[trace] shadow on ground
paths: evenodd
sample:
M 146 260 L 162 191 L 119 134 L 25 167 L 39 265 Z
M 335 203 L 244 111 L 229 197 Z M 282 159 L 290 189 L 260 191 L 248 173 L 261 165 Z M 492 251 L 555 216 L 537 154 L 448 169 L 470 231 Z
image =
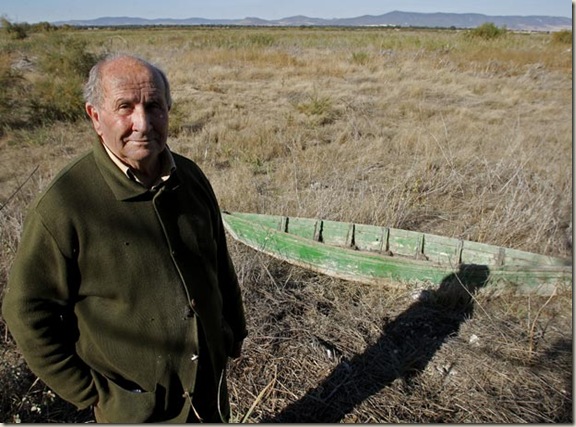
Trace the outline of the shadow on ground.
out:
M 376 343 L 367 348 L 365 352 L 343 361 L 316 387 L 310 390 L 299 400 L 289 405 L 276 415 L 262 420 L 263 423 L 338 423 L 358 405 L 371 396 L 398 379 L 404 381 L 408 386 L 426 367 L 435 354 L 447 339 L 457 334 L 461 324 L 472 316 L 474 305 L 472 297 L 477 290 L 486 284 L 489 274 L 489 267 L 477 265 L 463 265 L 458 272 L 447 276 L 435 291 L 423 291 L 418 300 L 394 320 L 384 319 L 383 333 Z

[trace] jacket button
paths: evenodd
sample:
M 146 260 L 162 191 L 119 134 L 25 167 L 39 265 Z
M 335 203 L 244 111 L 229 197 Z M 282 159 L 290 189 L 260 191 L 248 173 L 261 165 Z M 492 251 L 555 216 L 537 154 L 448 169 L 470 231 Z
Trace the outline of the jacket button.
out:
M 190 306 L 186 305 L 184 309 L 184 318 L 183 320 L 189 319 L 194 317 L 195 314 L 193 310 Z

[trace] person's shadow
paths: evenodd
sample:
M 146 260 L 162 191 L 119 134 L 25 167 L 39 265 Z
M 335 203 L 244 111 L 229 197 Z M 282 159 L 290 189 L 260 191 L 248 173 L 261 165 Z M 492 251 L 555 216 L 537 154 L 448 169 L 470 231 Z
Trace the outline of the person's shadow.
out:
M 398 379 L 409 387 L 412 380 L 422 372 L 438 350 L 447 339 L 457 334 L 460 326 L 464 321 L 472 316 L 474 303 L 473 296 L 478 289 L 486 284 L 490 273 L 488 267 L 483 265 L 462 265 L 458 272 L 449 275 L 443 280 L 438 289 L 431 291 L 423 291 L 418 300 L 394 320 L 384 319 L 383 333 L 376 343 L 368 347 L 364 353 L 355 356 L 347 361 L 343 359 L 320 384 L 306 393 L 302 398 L 284 408 L 280 413 L 262 420 L 263 423 L 316 423 L 338 423 L 358 405 L 371 396 Z

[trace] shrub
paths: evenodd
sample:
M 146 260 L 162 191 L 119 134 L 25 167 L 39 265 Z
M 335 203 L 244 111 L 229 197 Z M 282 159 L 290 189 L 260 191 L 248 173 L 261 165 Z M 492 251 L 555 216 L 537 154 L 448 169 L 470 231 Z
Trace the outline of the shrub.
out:
M 571 30 L 560 30 L 562 31 L 554 32 L 552 34 L 552 40 L 554 43 L 567 44 L 572 44 L 573 40 L 573 34 Z
M 30 25 L 30 31 L 39 33 L 56 31 L 59 29 L 58 27 L 53 25 L 48 22 L 43 21 L 35 24 Z
M 504 36 L 507 32 L 506 28 L 502 27 L 502 28 L 497 27 L 494 23 L 487 22 L 471 30 L 466 33 L 468 37 L 473 38 L 480 38 L 485 40 L 489 40 L 498 38 Z
M 87 43 L 82 40 L 56 35 L 45 38 L 51 42 L 46 44 L 38 59 L 37 68 L 40 75 L 34 84 L 34 88 L 31 94 L 31 114 L 30 121 L 35 124 L 46 123 L 60 120 L 65 121 L 73 121 L 84 117 L 84 103 L 82 93 L 82 84 L 90 69 L 98 61 L 98 56 L 87 51 Z
M 332 109 L 332 100 L 328 97 L 319 96 L 318 94 L 314 94 L 309 97 L 308 102 L 301 103 L 297 105 L 297 110 L 309 116 L 312 115 L 323 115 L 329 113 Z
M 12 55 L 7 52 L 0 54 L 0 91 L 0 135 L 3 134 L 6 128 L 19 126 L 25 123 L 26 109 L 26 102 L 22 101 L 26 99 L 26 81 L 18 70 L 12 66 Z
M 2 27 L 3 31 L 4 31 L 8 34 L 10 38 L 18 40 L 24 39 L 28 36 L 27 32 L 29 25 L 25 23 L 12 23 L 5 17 L 0 18 L 0 23 Z
M 353 52 L 352 55 L 351 62 L 358 65 L 366 65 L 370 60 L 370 56 L 368 53 L 361 51 L 357 52 Z
M 50 79 L 59 76 L 64 78 L 72 76 L 78 76 L 85 78 L 91 68 L 99 58 L 97 56 L 87 51 L 87 44 L 84 40 L 58 35 L 46 38 L 50 41 L 46 45 L 38 62 L 39 70 L 43 75 L 50 74 Z
M 84 104 L 82 94 L 82 84 L 83 80 L 78 76 L 69 76 L 66 78 L 48 78 L 38 81 L 34 86 L 34 93 L 31 103 L 31 115 L 29 121 L 33 124 L 44 124 L 51 123 L 55 121 L 74 121 L 84 117 Z
M 274 45 L 276 41 L 274 37 L 268 34 L 262 34 L 258 33 L 256 34 L 252 34 L 248 36 L 247 41 L 249 45 L 257 47 L 269 47 Z
M 48 124 L 57 121 L 73 121 L 85 117 L 83 104 L 82 85 L 90 69 L 100 57 L 87 51 L 87 43 L 81 39 L 65 36 L 48 30 L 42 34 L 28 39 L 33 41 L 15 51 L 8 47 L 2 49 L 0 57 L 0 125 L 0 134 L 10 128 L 16 129 L 23 127 Z M 25 63 L 24 69 L 19 63 Z

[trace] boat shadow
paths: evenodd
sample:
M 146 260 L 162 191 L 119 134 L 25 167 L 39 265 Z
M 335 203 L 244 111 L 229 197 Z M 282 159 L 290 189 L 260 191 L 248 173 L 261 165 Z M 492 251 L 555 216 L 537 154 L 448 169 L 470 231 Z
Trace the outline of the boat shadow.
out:
M 280 413 L 262 420 L 263 423 L 340 423 L 357 405 L 399 379 L 406 387 L 410 387 L 412 383 L 425 368 L 446 340 L 458 333 L 461 324 L 472 316 L 474 307 L 473 294 L 486 284 L 490 273 L 489 268 L 483 265 L 462 265 L 458 272 L 451 274 L 445 278 L 437 289 L 424 291 L 419 296 L 418 300 L 394 320 L 384 319 L 383 332 L 379 339 L 364 352 L 353 357 L 349 360 L 342 360 L 319 385 L 307 391 L 303 397 L 284 408 Z

